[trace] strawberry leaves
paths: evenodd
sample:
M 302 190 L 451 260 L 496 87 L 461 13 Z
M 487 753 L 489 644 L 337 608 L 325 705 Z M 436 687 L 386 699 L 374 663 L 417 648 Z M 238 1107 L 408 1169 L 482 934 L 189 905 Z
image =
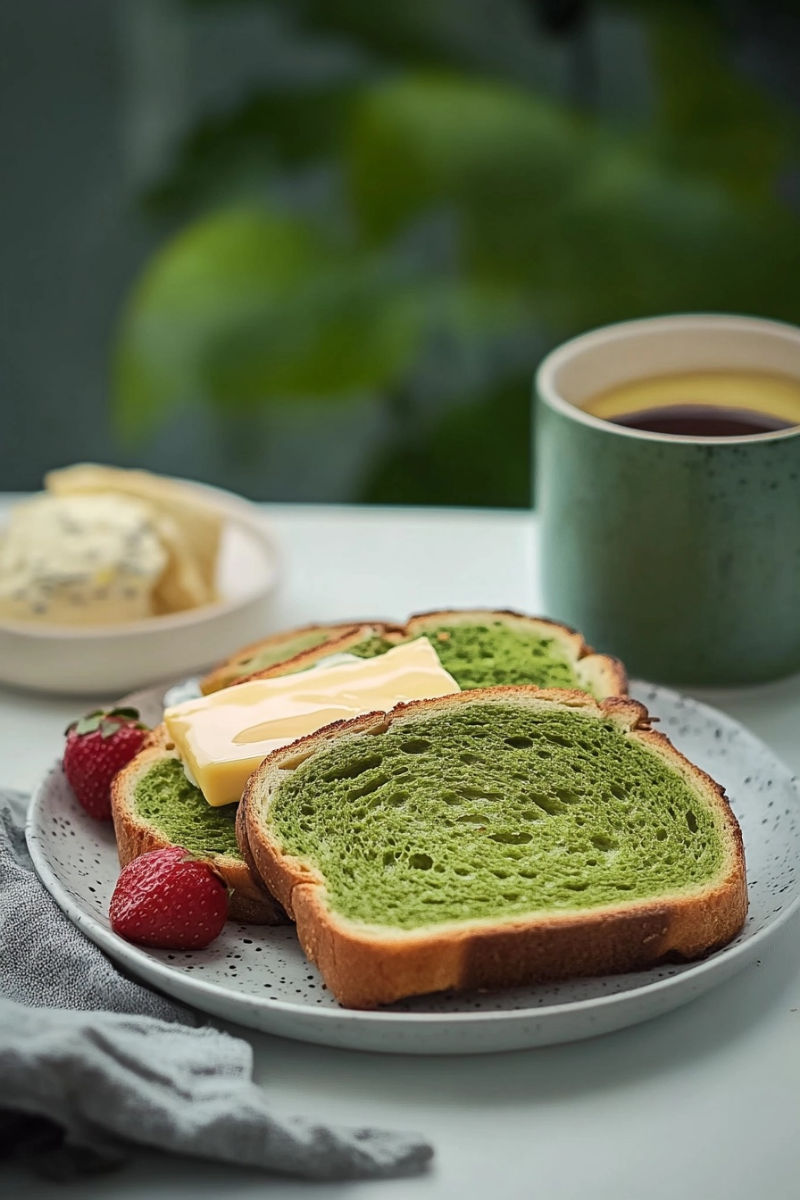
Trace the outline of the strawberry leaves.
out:
M 119 729 L 121 724 L 133 724 L 137 728 L 144 730 L 148 728 L 145 724 L 141 722 L 138 710 L 132 707 L 117 707 L 110 710 L 95 710 L 69 725 L 65 731 L 65 736 L 73 732 L 79 736 L 82 736 L 99 731 L 102 737 L 107 738 L 112 737 Z

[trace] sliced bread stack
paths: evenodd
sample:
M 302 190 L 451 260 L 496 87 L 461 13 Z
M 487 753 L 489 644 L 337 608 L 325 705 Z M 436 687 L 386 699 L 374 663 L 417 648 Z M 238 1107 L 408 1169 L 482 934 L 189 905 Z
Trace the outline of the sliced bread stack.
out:
M 446 610 L 416 615 L 404 627 L 381 621 L 311 625 L 280 633 L 240 650 L 203 680 L 202 689 L 207 694 L 251 678 L 270 678 L 305 670 L 331 655 L 345 653 L 366 659 L 380 654 L 403 641 L 427 635 L 444 666 L 464 689 L 496 684 L 514 685 L 532 683 L 584 688 L 600 697 L 627 692 L 625 670 L 617 659 L 593 653 L 578 633 L 556 623 L 511 612 Z M 231 918 L 272 924 L 286 919 L 282 906 L 274 900 L 257 874 L 249 871 L 242 851 L 236 844 L 233 832 L 236 805 L 220 809 L 209 807 L 199 790 L 188 779 L 163 726 L 155 730 L 146 749 L 116 778 L 112 806 L 121 861 L 123 865 L 144 851 L 177 843 L 211 858 L 231 888 Z
M 576 632 L 556 623 L 509 612 L 448 610 L 416 615 L 404 627 L 383 622 L 313 625 L 279 634 L 235 654 L 202 682 L 207 693 L 250 678 L 268 678 L 308 669 L 324 658 L 343 652 L 368 659 L 403 641 L 428 636 L 443 665 L 465 690 L 500 685 L 513 688 L 533 684 L 584 689 L 598 697 L 624 695 L 628 688 L 624 669 L 617 659 L 593 653 Z M 285 920 L 285 903 L 260 866 L 254 871 L 246 834 L 237 843 L 234 835 L 235 805 L 213 809 L 188 779 L 163 727 L 158 727 L 145 750 L 117 777 L 113 794 L 113 813 L 122 864 L 148 849 L 177 843 L 211 858 L 232 888 L 231 916 L 235 919 L 270 923 Z M 340 816 L 345 818 L 350 811 L 345 805 Z M 462 751 L 455 747 L 456 763 Z

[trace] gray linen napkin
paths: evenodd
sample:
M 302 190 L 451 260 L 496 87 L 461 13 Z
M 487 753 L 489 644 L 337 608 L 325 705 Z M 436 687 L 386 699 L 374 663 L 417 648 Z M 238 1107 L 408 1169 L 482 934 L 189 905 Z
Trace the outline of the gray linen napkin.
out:
M 275 1112 L 253 1079 L 250 1044 L 208 1027 L 193 1027 L 195 1017 L 184 1009 L 125 976 L 68 921 L 39 882 L 26 848 L 23 830 L 25 799 L 17 793 L 0 792 L 0 1158 L 21 1157 L 50 1175 L 65 1176 L 107 1168 L 123 1161 L 133 1144 L 318 1179 L 404 1176 L 424 1169 L 434 1151 L 417 1135 L 323 1125 Z

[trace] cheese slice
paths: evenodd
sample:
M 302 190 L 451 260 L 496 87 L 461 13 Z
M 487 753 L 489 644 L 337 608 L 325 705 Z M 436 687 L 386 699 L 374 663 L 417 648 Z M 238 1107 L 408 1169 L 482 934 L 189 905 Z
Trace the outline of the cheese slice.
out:
M 457 683 L 442 666 L 427 637 L 395 647 L 377 658 L 334 663 L 311 670 L 279 678 L 252 680 L 166 709 L 164 720 L 189 778 L 197 785 L 210 805 L 220 806 L 239 801 L 249 776 L 270 752 L 335 721 L 374 711 L 388 711 L 402 701 L 435 698 L 461 691 Z

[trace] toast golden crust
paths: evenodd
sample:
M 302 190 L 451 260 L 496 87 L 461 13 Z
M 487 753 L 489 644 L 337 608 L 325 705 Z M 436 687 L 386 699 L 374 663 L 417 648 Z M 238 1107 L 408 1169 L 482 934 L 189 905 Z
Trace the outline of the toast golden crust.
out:
M 136 787 L 140 779 L 160 760 L 176 757 L 165 728 L 162 724 L 149 735 L 144 748 L 113 780 L 111 792 L 112 815 L 121 867 L 148 851 L 169 847 L 172 843 L 155 828 L 141 819 L 136 813 L 133 802 Z M 246 863 L 229 855 L 210 855 L 209 859 L 224 879 L 230 890 L 229 919 L 245 923 L 282 924 L 287 920 L 285 913 L 257 876 L 251 873 Z
M 729 941 L 741 929 L 748 909 L 742 836 L 721 787 L 681 755 L 662 734 L 651 732 L 645 707 L 630 699 L 612 698 L 598 704 L 583 692 L 521 688 L 494 688 L 399 706 L 390 714 L 376 713 L 332 725 L 270 755 L 249 780 L 238 814 L 237 831 L 258 874 L 296 922 L 299 939 L 308 958 L 316 963 L 333 994 L 345 1007 L 370 1008 L 409 996 L 447 989 L 493 988 L 641 969 L 670 958 L 691 959 L 705 955 Z M 283 854 L 266 823 L 271 797 L 285 773 L 335 739 L 367 736 L 385 731 L 391 724 L 478 700 L 578 708 L 598 717 L 614 720 L 625 734 L 637 739 L 677 770 L 703 798 L 714 815 L 727 853 L 717 880 L 710 884 L 651 899 L 582 911 L 549 912 L 496 920 L 472 920 L 408 931 L 360 924 L 336 915 L 325 904 L 325 882 L 312 865 Z

